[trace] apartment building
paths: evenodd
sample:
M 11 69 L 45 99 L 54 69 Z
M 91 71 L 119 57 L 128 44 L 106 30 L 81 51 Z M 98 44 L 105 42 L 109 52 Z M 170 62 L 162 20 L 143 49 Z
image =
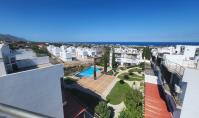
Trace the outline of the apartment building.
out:
M 113 55 L 115 56 L 115 60 L 118 64 L 118 65 L 122 66 L 126 66 L 137 65 L 141 62 L 143 62 L 142 55 L 142 50 L 134 49 L 135 48 L 124 47 L 120 47 L 118 48 L 112 48 L 110 52 L 110 56 L 109 61 L 110 67 L 112 67 L 112 59 Z
M 198 98 L 199 100 L 198 91 L 198 87 L 197 83 L 199 82 L 198 77 L 199 77 L 198 58 L 198 52 L 199 46 L 177 45 L 175 48 L 175 53 L 166 54 L 160 55 L 162 54 L 157 53 L 158 56 L 154 55 L 154 50 L 158 52 L 155 48 L 152 52 L 152 61 L 154 69 L 156 72 L 160 80 L 167 103 L 168 106 L 174 118 L 187 118 L 196 117 L 197 115 L 197 110 L 199 105 Z
M 76 59 L 83 60 L 81 59 L 86 59 L 90 57 L 93 57 L 97 55 L 100 56 L 102 53 L 102 49 L 97 47 L 87 48 L 89 47 L 78 47 L 68 46 L 70 47 L 63 45 L 61 47 L 57 47 L 52 45 L 49 45 L 47 48 L 50 53 L 64 61 L 72 61 Z
M 61 48 L 53 45 L 49 45 L 47 48 L 48 51 L 55 56 L 58 57 L 60 56 Z

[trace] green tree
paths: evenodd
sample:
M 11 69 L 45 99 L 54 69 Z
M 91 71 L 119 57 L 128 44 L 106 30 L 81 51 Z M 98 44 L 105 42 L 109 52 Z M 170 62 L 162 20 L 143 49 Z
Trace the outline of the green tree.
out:
M 143 97 L 141 92 L 137 90 L 132 90 L 127 93 L 129 94 L 126 94 L 126 97 L 125 102 L 124 100 L 127 110 L 126 108 L 125 114 L 126 116 L 126 114 L 131 116 L 131 118 L 143 118 Z
M 131 113 L 127 110 L 124 110 L 120 113 L 119 118 L 133 118 Z
M 142 58 L 143 57 L 144 59 L 144 57 L 149 60 L 151 57 L 151 51 L 149 47 L 147 46 L 148 47 L 144 47 L 143 52 Z
M 41 47 L 41 48 L 36 45 L 32 44 L 31 48 L 38 56 L 44 54 L 50 56 L 50 55 L 46 47 Z
M 112 51 L 112 68 L 117 68 L 117 64 L 115 60 L 115 56 L 114 49 Z
M 108 63 L 109 59 L 109 48 L 107 47 L 105 47 L 105 52 L 103 56 L 104 64 L 104 72 L 107 72 Z
M 107 103 L 103 101 L 102 102 L 98 102 L 100 103 L 95 107 L 95 113 L 96 113 L 102 118 L 110 118 L 111 112 L 111 111 L 107 105 Z
M 143 62 L 138 65 L 141 69 L 142 68 L 143 71 L 145 68 L 145 63 Z

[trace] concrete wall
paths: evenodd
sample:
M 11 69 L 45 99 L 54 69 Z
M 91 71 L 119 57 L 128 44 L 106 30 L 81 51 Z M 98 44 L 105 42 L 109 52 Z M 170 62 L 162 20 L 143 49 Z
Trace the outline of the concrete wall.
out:
M 60 78 L 63 77 L 63 65 L 56 65 L 48 67 L 30 70 L 7 75 L 5 76 L 1 76 L 0 79 L 0 102 L 6 104 L 20 108 L 38 113 L 39 113 L 50 116 L 59 118 L 63 118 L 63 111 L 62 98 L 61 89 Z
M 16 60 L 30 59 L 37 57 L 36 56 L 36 52 L 35 54 L 32 50 L 20 49 L 15 51 Z
M 181 118 L 196 118 L 198 115 L 199 101 L 198 103 L 199 97 L 199 85 L 198 87 L 199 81 L 199 70 L 195 69 L 190 69 L 186 68 L 183 78 L 183 82 L 186 82 L 187 83 L 186 88 L 184 94 L 184 99 L 181 112 Z
M 18 61 L 16 63 L 18 67 L 18 68 L 22 68 L 27 67 L 35 66 L 43 64 L 49 63 L 49 57 L 47 56 L 43 56 L 45 57 L 38 57 L 31 59 L 29 59 Z
M 8 45 L 4 44 L 3 45 L 1 49 L 2 55 L 5 56 L 9 56 L 11 53 L 11 51 Z
M 0 58 L 0 76 L 5 75 L 6 75 L 7 71 L 6 73 L 5 63 L 4 65 L 3 59 Z
M 187 60 L 188 59 L 191 57 L 194 58 L 196 50 L 196 47 L 194 46 L 185 46 L 185 49 L 184 54 Z
M 171 61 L 180 65 L 182 65 L 185 58 L 185 56 L 183 55 L 170 55 L 166 54 L 168 55 L 164 55 L 166 60 L 167 60 Z

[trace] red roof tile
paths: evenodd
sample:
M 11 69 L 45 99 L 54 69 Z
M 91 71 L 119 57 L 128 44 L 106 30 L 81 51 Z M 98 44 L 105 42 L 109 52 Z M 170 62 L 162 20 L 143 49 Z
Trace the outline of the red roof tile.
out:
M 160 85 L 148 83 L 146 81 L 145 86 L 145 101 L 144 118 L 172 118 L 172 116 L 170 112 L 169 112 L 166 104 L 164 100 L 163 96 L 161 96 L 161 92 L 159 92 L 160 90 Z

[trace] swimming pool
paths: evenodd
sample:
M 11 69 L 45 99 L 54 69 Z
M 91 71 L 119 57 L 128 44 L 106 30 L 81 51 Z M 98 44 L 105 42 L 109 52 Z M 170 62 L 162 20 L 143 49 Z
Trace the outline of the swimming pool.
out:
M 90 67 L 89 67 L 85 69 L 78 74 L 76 75 L 81 78 L 84 77 L 88 78 L 94 75 L 94 67 L 92 66 Z M 100 70 L 100 69 L 96 67 L 96 72 L 99 72 Z

